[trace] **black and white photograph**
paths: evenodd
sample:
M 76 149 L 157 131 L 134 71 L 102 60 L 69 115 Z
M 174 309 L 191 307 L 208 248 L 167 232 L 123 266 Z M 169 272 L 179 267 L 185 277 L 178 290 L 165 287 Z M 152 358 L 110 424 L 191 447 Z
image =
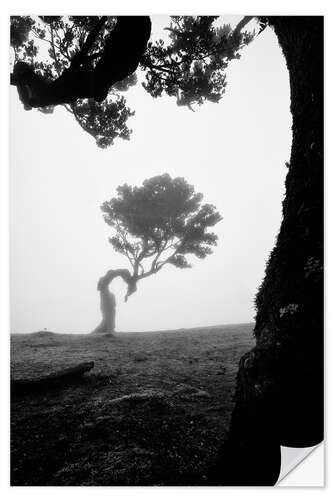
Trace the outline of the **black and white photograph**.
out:
M 324 15 L 315 15 L 246 15 L 218 13 L 212 15 L 164 13 L 122 14 L 89 9 L 94 15 L 75 15 L 75 8 L 55 15 L 38 15 L 27 3 L 23 14 L 10 15 L 9 120 L 10 354 L 10 486 L 275 486 L 282 477 L 281 446 L 297 450 L 315 447 L 324 440 L 324 110 Z

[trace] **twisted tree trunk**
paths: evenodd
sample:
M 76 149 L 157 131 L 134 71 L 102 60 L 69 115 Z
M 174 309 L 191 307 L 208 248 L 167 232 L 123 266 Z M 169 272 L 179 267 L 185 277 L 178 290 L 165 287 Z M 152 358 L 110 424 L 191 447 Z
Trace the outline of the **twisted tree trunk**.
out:
M 108 287 L 111 282 L 104 277 L 99 280 L 98 284 L 97 289 L 100 293 L 100 308 L 102 315 L 102 320 L 100 324 L 94 329 L 92 333 L 113 333 L 115 329 L 115 324 L 116 304 L 115 295 L 109 291 Z
M 115 295 L 109 291 L 109 286 L 113 280 L 118 277 L 121 277 L 127 285 L 127 293 L 124 300 L 127 301 L 128 296 L 136 291 L 136 280 L 127 269 L 119 269 L 117 270 L 109 270 L 106 275 L 100 278 L 97 285 L 97 289 L 100 293 L 100 307 L 102 315 L 102 322 L 94 329 L 92 333 L 113 333 L 115 329 L 116 302 Z
M 272 17 L 267 20 L 274 29 L 285 56 L 290 76 L 291 100 L 291 110 L 293 118 L 293 138 L 290 164 L 286 182 L 286 195 L 283 204 L 283 219 L 276 245 L 271 254 L 266 270 L 266 275 L 257 295 L 257 313 L 255 329 L 256 347 L 241 359 L 238 373 L 235 405 L 229 437 L 221 455 L 221 459 L 212 473 L 211 482 L 228 485 L 272 485 L 277 481 L 280 470 L 280 445 L 292 447 L 307 447 L 319 443 L 323 438 L 323 17 Z

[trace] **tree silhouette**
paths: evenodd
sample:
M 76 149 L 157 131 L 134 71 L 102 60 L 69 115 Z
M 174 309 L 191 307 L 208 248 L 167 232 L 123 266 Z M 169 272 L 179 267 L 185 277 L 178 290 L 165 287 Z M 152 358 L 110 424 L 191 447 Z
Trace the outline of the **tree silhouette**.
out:
M 166 95 L 175 97 L 179 106 L 186 105 L 192 110 L 195 104 L 201 105 L 206 100 L 218 102 L 224 93 L 226 84 L 225 71 L 229 61 L 240 57 L 239 51 L 254 38 L 254 34 L 240 31 L 252 17 L 246 15 L 233 31 L 229 25 L 216 26 L 217 16 L 172 16 L 169 27 L 165 28 L 169 35 L 168 43 L 161 39 L 154 42 L 149 41 L 151 30 L 150 18 L 146 16 L 97 17 L 93 16 L 41 16 L 37 18 L 26 16 L 11 16 L 11 44 L 14 54 L 14 63 L 10 83 L 16 86 L 25 109 L 37 108 L 44 112 L 52 112 L 55 105 L 63 105 L 74 117 L 81 127 L 95 138 L 98 146 L 105 147 L 112 145 L 115 138 L 129 139 L 131 131 L 127 126 L 127 119 L 134 114 L 126 105 L 125 97 L 118 95 L 137 83 L 135 72 L 139 65 L 145 74 L 144 88 L 154 97 Z
M 192 267 L 187 257 L 193 255 L 202 259 L 212 253 L 212 247 L 217 245 L 217 235 L 208 229 L 216 225 L 222 218 L 213 205 L 202 204 L 203 194 L 194 192 L 194 187 L 180 177 L 172 179 L 168 173 L 145 180 L 141 187 L 132 187 L 126 184 L 117 187 L 117 197 L 103 203 L 102 209 L 106 223 L 112 228 L 114 235 L 109 239 L 110 243 L 115 251 L 125 256 L 131 269 L 120 269 L 108 271 L 99 281 L 97 287 L 101 294 L 101 307 L 103 318 L 101 323 L 94 332 L 114 331 L 115 303 L 114 296 L 108 290 L 108 286 L 114 278 L 121 277 L 127 285 L 125 300 L 137 290 L 137 283 L 141 280 L 159 272 L 168 264 L 183 269 Z

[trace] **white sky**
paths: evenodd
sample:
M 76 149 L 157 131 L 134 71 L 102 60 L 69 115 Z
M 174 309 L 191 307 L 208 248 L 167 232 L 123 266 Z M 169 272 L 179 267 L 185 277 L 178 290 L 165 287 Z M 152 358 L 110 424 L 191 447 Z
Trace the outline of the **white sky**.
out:
M 109 269 L 127 266 L 126 259 L 113 251 L 108 241 L 111 229 L 105 224 L 99 207 L 102 202 L 114 196 L 116 187 L 124 183 L 135 185 L 149 177 L 167 172 L 172 176 L 182 176 L 204 195 L 204 202 L 215 204 L 225 219 L 215 227 L 220 242 L 212 255 L 203 260 L 192 259 L 193 269 L 181 270 L 168 266 L 158 274 L 139 282 L 137 292 L 124 304 L 125 286 L 119 281 L 111 285 L 117 296 L 117 331 L 154 330 L 252 321 L 254 314 L 254 297 L 264 275 L 265 263 L 274 244 L 281 220 L 281 204 L 284 192 L 285 162 L 289 160 L 291 140 L 291 116 L 289 110 L 289 86 L 287 69 L 274 33 L 267 29 L 242 52 L 242 58 L 229 65 L 227 92 L 219 104 L 205 104 L 194 113 L 186 108 L 179 108 L 171 98 L 152 99 L 140 85 L 126 93 L 128 103 L 137 113 L 129 122 L 133 132 L 130 142 L 118 141 L 113 147 L 103 150 L 97 148 L 93 139 L 80 128 L 70 114 L 60 107 L 51 115 L 44 115 L 36 111 L 25 112 L 14 87 L 10 89 L 11 112 L 10 145 L 11 273 L 11 332 L 28 332 L 46 328 L 53 331 L 69 333 L 83 333 L 91 331 L 100 320 L 97 279 Z M 168 18 L 153 18 L 153 30 L 168 24 Z

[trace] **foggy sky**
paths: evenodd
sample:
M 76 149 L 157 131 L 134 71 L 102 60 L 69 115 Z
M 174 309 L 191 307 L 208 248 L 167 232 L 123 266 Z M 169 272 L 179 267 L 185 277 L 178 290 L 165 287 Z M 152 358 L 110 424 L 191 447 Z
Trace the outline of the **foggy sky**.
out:
M 139 282 L 137 292 L 124 304 L 125 285 L 117 281 L 111 285 L 118 301 L 116 330 L 121 331 L 139 331 L 246 322 L 253 321 L 255 293 L 263 278 L 265 265 L 279 229 L 286 171 L 285 163 L 290 159 L 291 125 L 289 85 L 286 65 L 274 33 L 268 28 L 242 52 L 240 60 L 231 63 L 227 73 L 228 86 L 220 104 L 206 103 L 194 113 L 186 108 L 177 107 L 174 98 L 153 99 L 139 84 L 126 93 L 127 103 L 137 113 L 128 121 L 133 133 L 130 141 L 116 141 L 115 145 L 105 150 L 98 149 L 93 138 L 81 129 L 70 114 L 59 106 L 52 115 L 44 115 L 36 111 L 25 112 L 14 87 L 10 91 L 10 182 L 11 332 L 29 332 L 46 328 L 55 332 L 82 333 L 92 331 L 100 320 L 97 281 L 108 269 L 127 266 L 126 258 L 114 252 L 108 241 L 112 229 L 103 221 L 100 205 L 114 196 L 117 186 L 124 183 L 139 185 L 146 178 L 167 172 L 172 176 L 182 176 L 204 195 L 204 202 L 213 203 L 224 218 L 214 229 L 220 238 L 214 253 L 203 260 L 190 258 L 193 268 L 182 270 L 167 265 L 160 273 Z M 152 18 L 154 34 L 169 23 L 168 18 Z

